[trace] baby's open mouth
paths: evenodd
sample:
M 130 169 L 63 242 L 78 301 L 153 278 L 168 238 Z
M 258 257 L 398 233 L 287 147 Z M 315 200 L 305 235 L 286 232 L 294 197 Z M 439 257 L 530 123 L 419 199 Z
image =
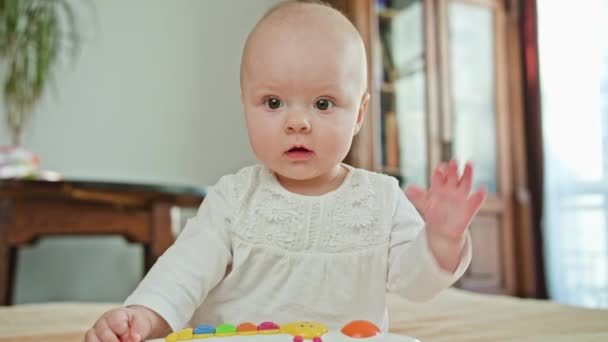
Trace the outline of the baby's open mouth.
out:
M 289 159 L 294 160 L 305 160 L 310 158 L 313 156 L 314 152 L 302 146 L 295 146 L 286 151 L 285 154 Z
M 288 152 L 311 152 L 311 151 L 304 147 L 295 147 L 291 148 Z

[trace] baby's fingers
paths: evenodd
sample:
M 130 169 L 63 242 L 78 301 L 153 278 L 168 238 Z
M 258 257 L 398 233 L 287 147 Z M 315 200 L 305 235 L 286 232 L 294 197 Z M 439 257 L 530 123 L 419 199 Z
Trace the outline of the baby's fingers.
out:
M 452 159 L 448 164 L 447 168 L 446 183 L 450 188 L 454 188 L 457 186 L 458 182 L 458 164 L 456 160 Z
M 119 342 L 119 340 L 117 336 L 111 329 L 108 325 L 105 319 L 101 318 L 95 326 L 94 331 L 95 329 L 95 334 L 99 340 L 99 341 L 104 342 Z
M 149 324 L 144 315 L 138 314 L 136 310 L 129 310 L 129 325 L 130 329 L 129 332 L 130 338 L 130 342 L 139 342 L 144 340 L 150 330 Z M 142 334 L 144 334 L 144 338 L 142 338 Z
M 129 319 L 128 315 L 123 311 L 118 311 L 104 317 L 102 320 L 106 320 L 105 321 L 110 330 L 114 332 L 118 336 L 128 336 L 130 331 L 129 326 Z
M 458 184 L 458 188 L 459 188 L 461 192 L 468 196 L 470 194 L 472 186 L 472 182 L 473 174 L 472 166 L 470 163 L 466 163 L 464 169 L 462 177 L 460 180 Z
M 473 217 L 478 211 L 485 200 L 487 196 L 487 190 L 484 188 L 486 187 L 482 187 L 468 199 L 467 204 L 467 210 L 470 216 Z
M 426 212 L 428 204 L 427 196 L 428 198 L 428 192 L 423 188 L 416 186 L 409 186 L 405 191 L 406 196 L 413 205 L 420 215 L 424 218 L 426 217 Z
M 129 332 L 120 338 L 120 342 L 142 342 L 141 335 L 132 328 L 131 328 Z
M 120 342 L 140 342 L 142 341 L 140 335 L 136 333 L 130 333 L 120 337 Z
M 434 171 L 432 175 L 431 182 L 431 188 L 433 189 L 442 188 L 446 181 L 447 171 L 447 164 L 443 163 L 441 163 Z
M 101 342 L 98 337 L 97 337 L 94 329 L 90 329 L 86 332 L 84 342 Z

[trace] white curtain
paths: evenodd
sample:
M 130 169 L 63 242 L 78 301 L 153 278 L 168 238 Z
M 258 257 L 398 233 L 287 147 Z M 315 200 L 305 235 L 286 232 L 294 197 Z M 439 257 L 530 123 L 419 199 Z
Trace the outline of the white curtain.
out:
M 545 181 L 543 233 L 547 282 L 550 297 L 559 302 L 582 306 L 608 308 L 608 33 L 608 0 L 537 0 L 539 53 L 541 84 L 543 133 L 545 160 Z

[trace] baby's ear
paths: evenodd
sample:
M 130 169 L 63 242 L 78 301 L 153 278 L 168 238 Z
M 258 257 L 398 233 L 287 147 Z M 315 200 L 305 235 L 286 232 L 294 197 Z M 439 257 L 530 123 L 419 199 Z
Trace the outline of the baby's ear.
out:
M 368 105 L 370 100 L 370 96 L 369 92 L 366 91 L 363 95 L 361 101 L 358 112 L 357 117 L 355 129 L 353 133 L 353 136 L 357 134 L 360 131 L 365 115 L 367 112 Z

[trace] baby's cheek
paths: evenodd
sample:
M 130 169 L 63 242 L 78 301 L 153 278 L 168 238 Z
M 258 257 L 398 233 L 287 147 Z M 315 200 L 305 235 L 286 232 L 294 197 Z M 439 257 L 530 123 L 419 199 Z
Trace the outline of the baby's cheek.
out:
M 252 123 L 248 124 L 248 133 L 251 146 L 258 157 L 263 157 L 269 153 L 269 150 L 272 145 L 272 140 L 270 135 L 267 131 L 263 126 Z
M 349 150 L 351 145 L 352 137 L 347 130 L 343 129 L 337 129 L 327 135 L 323 145 L 327 151 L 335 158 L 341 158 L 345 157 Z
M 258 153 L 264 154 L 268 154 L 274 145 L 276 145 L 276 141 L 273 139 L 273 135 L 263 129 L 259 129 L 254 135 L 253 142 L 254 148 L 259 149 Z
M 253 140 L 259 141 L 264 140 L 265 136 L 267 136 L 270 130 L 271 122 L 269 122 L 261 115 L 254 118 L 249 116 L 247 122 L 247 127 L 249 134 Z

